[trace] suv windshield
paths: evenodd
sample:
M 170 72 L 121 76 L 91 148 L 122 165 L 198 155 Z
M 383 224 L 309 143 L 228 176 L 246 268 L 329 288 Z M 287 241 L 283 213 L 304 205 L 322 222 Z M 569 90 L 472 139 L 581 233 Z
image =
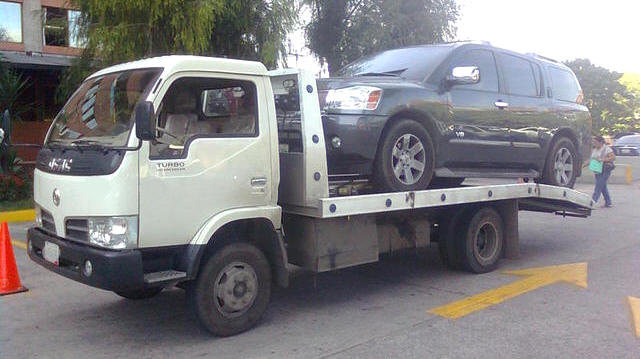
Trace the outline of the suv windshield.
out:
M 356 60 L 338 71 L 337 75 L 341 77 L 370 76 L 400 76 L 407 79 L 417 81 L 423 81 L 446 57 L 449 54 L 453 47 L 449 45 L 435 45 L 395 49 L 382 52 Z
M 46 145 L 57 143 L 64 145 L 79 145 L 126 146 L 133 120 L 132 113 L 135 105 L 146 97 L 150 87 L 160 73 L 161 69 L 139 69 L 113 73 L 85 81 L 69 100 L 54 120 Z

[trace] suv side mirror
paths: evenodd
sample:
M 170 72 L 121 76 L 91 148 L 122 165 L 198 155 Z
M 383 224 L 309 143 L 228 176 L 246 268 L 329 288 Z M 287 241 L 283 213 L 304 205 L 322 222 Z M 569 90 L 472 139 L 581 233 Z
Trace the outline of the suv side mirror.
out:
M 475 84 L 480 81 L 480 71 L 478 67 L 474 66 L 461 66 L 459 67 L 454 67 L 451 72 L 447 77 L 447 83 L 454 85 Z
M 152 102 L 145 101 L 140 103 L 136 104 L 135 109 L 135 117 L 136 133 L 136 137 L 141 140 L 154 140 L 156 137 L 156 129 L 154 108 Z

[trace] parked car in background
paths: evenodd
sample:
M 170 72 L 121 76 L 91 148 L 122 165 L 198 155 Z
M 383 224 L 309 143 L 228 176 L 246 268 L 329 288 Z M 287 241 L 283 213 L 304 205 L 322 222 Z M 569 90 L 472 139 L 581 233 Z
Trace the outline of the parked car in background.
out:
M 365 178 L 374 182 L 378 190 L 399 191 L 424 189 L 431 184 L 457 185 L 469 177 L 533 178 L 548 184 L 571 187 L 581 172 L 581 163 L 590 155 L 591 133 L 591 118 L 587 108 L 582 104 L 582 90 L 573 72 L 561 63 L 532 54 L 525 55 L 494 47 L 486 43 L 463 42 L 403 48 L 385 51 L 353 62 L 338 72 L 338 77 L 318 80 L 326 140 L 330 180 Z
M 640 156 L 640 135 L 629 135 L 621 137 L 615 140 L 611 147 L 616 155 L 625 156 Z

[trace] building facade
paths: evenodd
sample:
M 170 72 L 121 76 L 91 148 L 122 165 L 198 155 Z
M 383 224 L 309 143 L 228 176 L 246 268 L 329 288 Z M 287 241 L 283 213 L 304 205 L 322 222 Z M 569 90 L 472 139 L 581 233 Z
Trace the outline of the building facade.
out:
M 55 103 L 55 95 L 61 72 L 70 65 L 73 58 L 79 56 L 82 50 L 83 42 L 78 35 L 77 25 L 80 14 L 71 4 L 68 0 L 0 0 L 0 61 L 7 62 L 28 80 L 28 85 L 23 94 L 21 101 L 29 106 L 30 110 L 21 116 L 25 120 L 43 121 L 52 119 L 61 106 Z

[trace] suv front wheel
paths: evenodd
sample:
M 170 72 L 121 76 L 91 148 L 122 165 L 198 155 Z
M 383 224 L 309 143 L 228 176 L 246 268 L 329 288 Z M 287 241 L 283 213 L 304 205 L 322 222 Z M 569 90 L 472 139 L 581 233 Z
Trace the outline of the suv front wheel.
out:
M 562 137 L 554 142 L 548 154 L 542 180 L 543 183 L 563 187 L 573 188 L 579 168 L 581 165 L 574 143 L 566 137 Z
M 374 169 L 374 178 L 379 190 L 386 191 L 408 191 L 425 189 L 429 184 L 433 175 L 435 158 L 431 137 L 424 127 L 416 121 L 407 119 L 395 121 L 383 134 Z

